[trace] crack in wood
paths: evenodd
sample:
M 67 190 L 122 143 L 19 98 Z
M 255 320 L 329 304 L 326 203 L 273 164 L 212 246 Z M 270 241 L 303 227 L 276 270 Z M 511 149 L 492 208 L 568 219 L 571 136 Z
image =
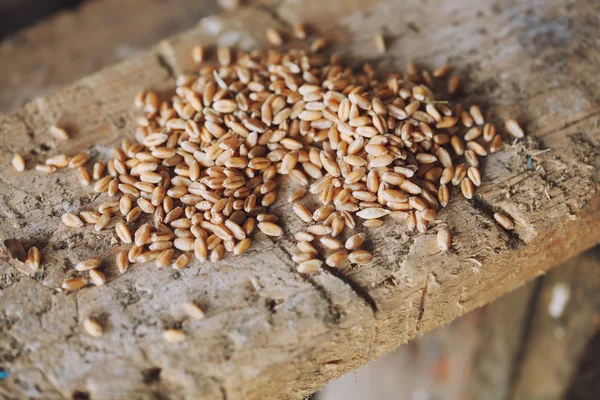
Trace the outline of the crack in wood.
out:
M 422 321 L 424 317 L 425 311 L 425 306 L 426 296 L 428 292 L 429 278 L 430 274 L 428 273 L 426 277 L 425 284 L 421 298 L 419 306 L 419 313 L 416 325 L 416 334 L 420 334 L 422 329 Z
M 322 269 L 327 272 L 331 275 L 339 279 L 344 283 L 361 299 L 370 307 L 374 314 L 380 310 L 375 300 L 371 295 L 366 288 L 363 287 L 353 280 L 346 276 L 338 269 L 327 266 L 323 266 Z
M 156 52 L 156 58 L 160 67 L 161 67 L 167 72 L 168 76 L 168 78 L 173 78 L 175 77 L 175 73 L 174 68 L 167 60 L 166 56 L 160 51 L 160 50 Z

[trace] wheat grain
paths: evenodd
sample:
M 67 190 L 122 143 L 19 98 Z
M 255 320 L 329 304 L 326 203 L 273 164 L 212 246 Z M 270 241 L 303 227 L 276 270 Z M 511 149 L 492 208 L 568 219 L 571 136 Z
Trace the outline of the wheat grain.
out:
M 508 132 L 514 137 L 518 139 L 520 139 L 524 137 L 524 131 L 516 120 L 512 118 L 505 120 L 505 125 Z
M 497 223 L 502 227 L 507 230 L 514 230 L 514 223 L 512 219 L 504 214 L 500 213 L 494 213 L 493 216 Z
M 15 170 L 19 171 L 20 172 L 24 171 L 25 167 L 25 163 L 24 159 L 22 155 L 17 153 L 18 154 L 14 154 L 13 159 L 12 157 L 11 163 Z
M 83 323 L 83 327 L 84 329 L 90 336 L 95 337 L 100 337 L 104 334 L 104 330 L 102 326 L 99 322 L 95 320 L 90 318 L 86 318 Z
M 186 336 L 184 332 L 180 330 L 176 329 L 168 329 L 163 332 L 163 339 L 170 343 L 178 343 L 183 342 L 186 338 Z

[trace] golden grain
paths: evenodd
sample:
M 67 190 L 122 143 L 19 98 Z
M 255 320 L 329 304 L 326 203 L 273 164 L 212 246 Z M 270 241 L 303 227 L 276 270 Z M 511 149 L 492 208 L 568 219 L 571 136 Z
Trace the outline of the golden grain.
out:
M 520 139 L 524 137 L 524 131 L 516 120 L 512 118 L 510 118 L 505 121 L 505 126 L 508 132 L 514 137 L 518 139 Z
M 82 261 L 75 265 L 75 270 L 80 271 L 85 271 L 97 268 L 99 267 L 101 263 L 101 259 L 93 258 L 95 259 L 90 259 L 83 261 Z
M 512 219 L 504 214 L 500 213 L 494 213 L 493 216 L 497 223 L 502 227 L 507 230 L 514 230 L 514 223 Z
M 25 163 L 24 159 L 22 155 L 17 153 L 18 154 L 14 154 L 13 159 L 12 157 L 11 163 L 15 170 L 19 171 L 20 172 L 24 171 L 25 167 Z
M 104 330 L 102 326 L 99 322 L 95 320 L 90 318 L 86 318 L 83 323 L 83 327 L 84 329 L 90 336 L 95 337 L 100 337 L 104 334 Z
M 311 274 L 319 270 L 321 267 L 323 263 L 321 260 L 315 259 L 311 259 L 299 263 L 296 268 L 299 273 L 304 274 Z
M 168 329 L 163 332 L 163 339 L 170 343 L 178 343 L 183 342 L 186 338 L 186 336 L 184 332 L 180 330 L 176 329 Z
M 444 251 L 448 251 L 451 246 L 452 242 L 452 238 L 451 234 L 447 229 L 443 228 L 438 230 L 437 237 L 437 243 L 440 250 Z

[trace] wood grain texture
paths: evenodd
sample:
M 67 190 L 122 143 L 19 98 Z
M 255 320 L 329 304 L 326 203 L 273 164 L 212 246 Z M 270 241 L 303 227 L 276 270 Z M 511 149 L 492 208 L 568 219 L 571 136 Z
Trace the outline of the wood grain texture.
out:
M 282 2 L 274 6 L 258 6 L 201 21 L 193 30 L 160 44 L 151 51 L 87 77 L 73 85 L 27 104 L 13 115 L 0 118 L 0 162 L 7 166 L 13 152 L 25 153 L 29 166 L 61 151 L 70 155 L 89 148 L 95 157 L 102 157 L 122 138 L 133 134 L 135 113 L 130 102 L 139 88 L 152 87 L 164 92 L 173 87 L 173 75 L 193 69 L 188 53 L 193 43 L 235 44 L 246 49 L 262 45 L 265 26 L 285 27 L 297 20 L 313 21 L 353 60 L 369 60 L 377 66 L 402 69 L 409 59 L 436 66 L 450 61 L 466 80 L 464 101 L 485 105 L 487 119 L 499 122 L 508 115 L 518 118 L 530 138 L 486 159 L 486 180 L 473 202 L 454 200 L 441 215 L 454 231 L 454 251 L 443 255 L 436 249 L 434 232 L 417 236 L 390 222 L 368 234 L 376 257 L 371 265 L 344 269 L 334 276 L 324 271 L 306 278 L 295 273 L 290 257 L 294 241 L 256 236 L 256 244 L 245 256 L 216 263 L 195 264 L 183 271 L 158 270 L 152 266 L 137 266 L 120 277 L 111 263 L 116 252 L 109 232 L 73 231 L 59 224 L 62 212 L 97 206 L 104 199 L 79 186 L 69 171 L 46 177 L 32 171 L 0 176 L 4 190 L 0 195 L 0 236 L 20 238 L 26 247 L 37 245 L 42 251 L 44 271 L 35 275 L 18 263 L 1 262 L 1 315 L 0 356 L 11 375 L 0 386 L 3 394 L 51 398 L 71 397 L 75 392 L 89 393 L 92 398 L 152 397 L 158 395 L 173 398 L 301 398 L 331 379 L 508 292 L 597 243 L 600 236 L 600 200 L 598 194 L 600 100 L 596 75 L 600 57 L 595 41 L 597 3 L 581 0 L 566 5 L 558 0 L 496 6 L 490 1 L 444 1 L 433 14 L 419 2 Z M 74 262 L 90 254 L 105 254 L 109 284 L 67 295 L 54 292 Z M 80 325 L 89 314 L 99 316 L 107 325 L 106 335 L 98 340 L 85 335 Z M 181 303 L 196 300 L 206 309 L 207 319 L 193 322 L 182 317 Z M 58 143 L 49 138 L 45 130 L 57 121 L 73 128 L 73 139 Z M 501 209 L 518 221 L 516 231 L 509 234 L 497 227 L 490 214 Z M 183 344 L 166 344 L 161 337 L 162 329 L 180 325 L 189 336 Z M 372 45 L 373 33 L 381 31 L 390 39 L 388 54 L 381 58 Z M 275 207 L 289 233 L 299 228 L 288 207 L 277 202 Z M 533 170 L 527 170 L 527 155 L 532 156 Z
M 17 33 L 0 44 L 0 62 L 3 72 L 0 77 L 0 112 L 11 113 L 36 97 L 56 90 L 104 67 L 142 53 L 160 40 L 191 28 L 203 17 L 220 12 L 215 0 L 111 0 L 107 1 L 88 1 L 76 8 L 60 12 L 32 27 Z

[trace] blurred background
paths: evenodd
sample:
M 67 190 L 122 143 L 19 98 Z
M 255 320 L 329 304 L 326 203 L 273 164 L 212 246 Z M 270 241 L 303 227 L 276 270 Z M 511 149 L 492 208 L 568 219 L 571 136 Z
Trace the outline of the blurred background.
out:
M 312 398 L 321 400 L 388 399 L 432 400 L 459 399 L 600 399 L 600 248 L 597 247 L 488 306 L 470 313 L 450 324 L 412 342 L 358 370 L 334 380 Z M 26 102 L 116 62 L 140 53 L 162 39 L 192 27 L 202 18 L 241 5 L 238 0 L 0 0 L 0 62 L 3 72 L 0 76 L 0 114 L 13 112 Z

